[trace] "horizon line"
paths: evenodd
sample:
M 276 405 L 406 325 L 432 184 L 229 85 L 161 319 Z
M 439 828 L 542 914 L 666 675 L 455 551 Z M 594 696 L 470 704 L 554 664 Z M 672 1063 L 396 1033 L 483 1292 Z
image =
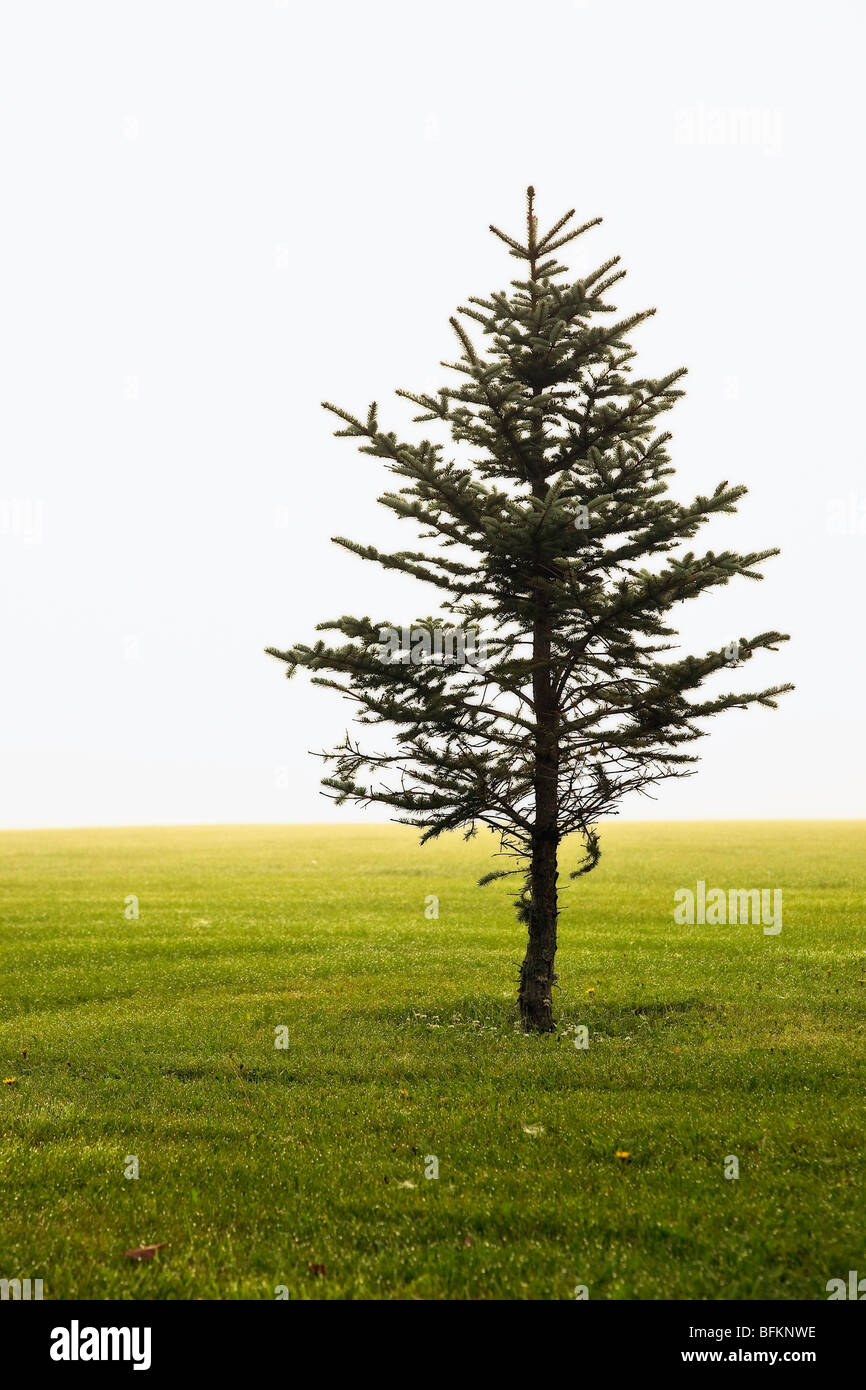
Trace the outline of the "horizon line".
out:
M 204 829 L 306 829 L 339 830 L 392 827 L 418 834 L 424 829 L 393 820 L 375 821 L 365 819 L 333 821 L 203 821 L 116 823 L 89 823 L 40 825 L 0 826 L 0 834 L 33 833 L 48 832 Z M 621 818 L 615 815 L 601 818 L 595 824 L 610 826 L 614 824 L 670 825 L 747 824 L 859 824 L 866 823 L 866 816 L 769 816 L 759 817 L 713 816 L 684 818 L 638 817 Z M 493 827 L 481 825 L 477 829 L 497 833 Z M 459 827 L 447 833 L 452 834 L 463 833 Z

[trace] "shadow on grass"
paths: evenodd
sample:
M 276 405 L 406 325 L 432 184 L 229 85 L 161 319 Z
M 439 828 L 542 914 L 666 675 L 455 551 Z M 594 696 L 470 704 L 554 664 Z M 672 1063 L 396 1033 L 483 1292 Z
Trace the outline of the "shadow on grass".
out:
M 698 1024 L 703 1025 L 726 1020 L 726 1009 L 719 1005 L 697 997 L 635 1004 L 593 1003 L 582 1010 L 578 1021 L 589 1025 L 591 1030 L 611 1036 L 633 1033 L 636 1028 L 671 1030 Z
M 725 1007 L 700 998 L 689 997 L 680 999 L 635 1003 L 610 1003 L 561 999 L 554 1007 L 558 1033 L 538 1036 L 553 1038 L 578 1024 L 587 1024 L 591 1031 L 612 1035 L 633 1033 L 637 1027 L 672 1029 L 722 1021 L 727 1017 Z M 399 1007 L 358 1009 L 355 1016 L 358 1022 L 375 1028 L 424 1028 L 495 1029 L 507 1032 L 519 1030 L 519 1016 L 516 1001 L 475 995 Z

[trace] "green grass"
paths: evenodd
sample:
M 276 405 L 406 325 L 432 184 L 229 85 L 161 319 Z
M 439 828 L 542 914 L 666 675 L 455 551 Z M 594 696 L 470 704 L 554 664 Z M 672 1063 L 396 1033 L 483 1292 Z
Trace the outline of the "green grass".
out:
M 402 827 L 224 827 L 4 832 L 0 837 L 4 914 L 3 1075 L 17 1080 L 0 1088 L 3 1190 L 0 1277 L 43 1277 L 46 1298 L 269 1298 L 284 1284 L 293 1298 L 571 1299 L 578 1283 L 595 1299 L 824 1299 L 827 1279 L 866 1269 L 863 1133 L 866 1108 L 864 881 L 866 822 L 615 824 L 605 829 L 601 867 L 570 890 L 561 923 L 556 1037 L 525 1037 L 517 1030 L 514 996 L 523 940 L 504 886 L 474 887 L 489 863 L 490 842 L 449 839 L 421 849 Z M 785 925 L 777 937 L 756 926 L 675 926 L 672 894 L 700 879 L 715 887 L 782 887 Z M 161 1240 L 167 1245 L 149 1265 L 125 1260 L 124 1249 Z M 579 1052 L 568 1029 L 588 1025 L 590 1048 Z M 724 1157 L 738 1155 L 740 1179 L 724 1179 Z M 425 1155 L 439 1157 L 439 1180 L 424 1179 Z M 139 896 L 139 920 L 124 918 L 126 895 Z M 439 896 L 439 919 L 424 918 L 426 895 Z M 124 1178 L 125 1156 L 135 1154 L 141 1177 Z M 288 1027 L 288 1050 L 274 1048 L 276 1026 Z

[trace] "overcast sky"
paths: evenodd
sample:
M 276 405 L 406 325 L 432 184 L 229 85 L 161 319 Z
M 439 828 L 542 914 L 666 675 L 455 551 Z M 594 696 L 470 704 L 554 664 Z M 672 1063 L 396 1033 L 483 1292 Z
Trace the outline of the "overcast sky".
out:
M 393 389 L 431 390 L 448 378 L 437 362 L 455 354 L 447 317 L 465 297 L 505 286 L 516 267 L 486 226 L 520 230 L 525 184 L 534 182 L 542 224 L 570 209 L 605 221 L 569 250 L 575 277 L 618 252 L 629 272 L 617 301 L 623 311 L 659 306 L 633 339 L 645 374 L 689 366 L 688 394 L 671 415 L 674 495 L 686 500 L 724 478 L 750 486 L 739 513 L 700 533 L 705 545 L 784 548 L 759 587 L 742 580 L 682 611 L 686 647 L 700 652 L 772 627 L 792 633 L 792 643 L 749 664 L 748 683 L 797 682 L 778 712 L 729 713 L 703 742 L 700 774 L 623 806 L 624 817 L 844 817 L 864 815 L 863 594 L 866 518 L 863 435 L 853 419 L 863 393 L 863 6 L 855 1 L 727 0 L 723 3 L 571 0 L 303 4 L 270 0 L 20 1 L 3 6 L 0 51 L 3 195 L 0 552 L 3 669 L 0 822 L 3 826 L 345 820 L 362 812 L 334 808 L 317 790 L 321 767 L 307 752 L 340 740 L 351 708 L 299 676 L 289 684 L 262 647 L 309 639 L 316 621 L 344 612 L 417 616 L 433 606 L 428 588 L 383 574 L 330 544 L 332 534 L 412 548 L 415 534 L 375 504 L 390 474 L 331 433 L 322 397 L 360 411 L 375 397 L 384 428 L 408 419 Z

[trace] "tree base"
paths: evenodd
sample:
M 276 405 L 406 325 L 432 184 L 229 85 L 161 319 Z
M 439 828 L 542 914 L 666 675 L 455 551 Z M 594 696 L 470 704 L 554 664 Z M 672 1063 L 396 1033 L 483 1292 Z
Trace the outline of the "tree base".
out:
M 552 1012 L 552 999 L 540 991 L 528 995 L 521 992 L 519 1002 L 521 1025 L 525 1033 L 553 1033 L 556 1029 L 556 1024 Z

